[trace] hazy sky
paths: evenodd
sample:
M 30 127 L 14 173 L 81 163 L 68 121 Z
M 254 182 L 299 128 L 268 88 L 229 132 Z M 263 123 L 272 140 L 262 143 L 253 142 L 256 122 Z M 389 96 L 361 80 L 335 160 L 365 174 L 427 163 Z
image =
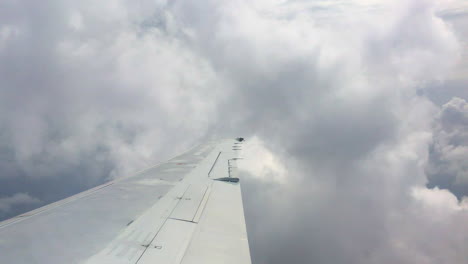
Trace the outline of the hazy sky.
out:
M 0 219 L 4 219 L 84 190 L 113 178 L 130 174 L 187 149 L 192 145 L 209 139 L 243 136 L 248 140 L 244 153 L 242 185 L 253 263 L 412 263 L 431 264 L 468 262 L 468 119 L 468 2 L 461 0 L 324 1 L 211 0 L 159 1 L 139 0 L 25 1 L 5 0 L 0 2 Z

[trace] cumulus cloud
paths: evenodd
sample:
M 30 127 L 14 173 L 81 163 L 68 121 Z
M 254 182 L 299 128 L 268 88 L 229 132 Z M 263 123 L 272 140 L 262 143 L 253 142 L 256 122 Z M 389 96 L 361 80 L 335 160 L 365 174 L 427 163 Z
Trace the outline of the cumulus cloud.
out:
M 428 181 L 428 186 L 431 187 L 437 186 L 441 188 L 445 188 L 451 191 L 460 199 L 464 196 L 468 196 L 468 165 L 466 161 L 468 154 L 468 104 L 464 99 L 458 98 L 454 98 L 444 105 L 435 120 L 433 142 L 430 147 L 430 152 L 429 161 L 427 169 Z
M 112 178 L 131 173 L 203 139 L 241 135 L 248 137 L 244 161 L 243 194 L 254 263 L 461 263 L 467 256 L 463 246 L 463 235 L 468 233 L 461 223 L 466 220 L 465 206 L 444 190 L 426 188 L 426 161 L 435 154 L 426 152 L 432 138 L 432 120 L 439 109 L 419 92 L 429 83 L 444 80 L 453 70 L 460 56 L 460 43 L 451 28 L 436 14 L 441 2 L 432 0 L 390 1 L 357 1 L 347 4 L 341 1 L 155 1 L 56 1 L 8 1 L 0 4 L 0 157 L 0 193 L 7 197 L 24 191 L 45 202 L 62 198 Z
M 412 196 L 416 199 L 414 200 L 421 202 L 425 207 L 429 207 L 441 211 L 437 217 L 434 213 L 432 216 L 433 218 L 442 217 L 447 217 L 451 212 L 455 212 L 463 210 L 468 210 L 467 200 L 465 199 L 460 203 L 456 198 L 450 191 L 437 188 L 430 189 L 419 187 L 415 187 L 412 191 Z
M 277 154 L 270 150 L 270 155 L 275 155 L 280 163 L 261 176 L 250 174 L 248 170 L 243 174 L 243 190 L 247 221 L 253 259 L 258 263 L 301 263 L 306 262 L 321 263 L 463 263 L 467 257 L 463 248 L 467 230 L 462 223 L 468 219 L 466 201 L 459 203 L 454 195 L 447 190 L 427 189 L 419 183 L 424 181 L 424 169 L 421 165 L 424 159 L 426 142 L 430 140 L 430 135 L 415 133 L 393 146 L 383 148 L 364 161 L 357 162 L 344 168 L 328 169 L 297 163 L 292 156 Z M 287 169 L 287 184 L 275 184 L 274 178 L 267 175 L 279 165 Z
M 204 135 L 207 126 L 217 119 L 216 106 L 222 102 L 224 94 L 218 91 L 220 84 L 211 66 L 187 45 L 184 32 L 171 22 L 171 15 L 165 9 L 165 4 L 151 1 L 141 1 L 137 4 L 130 4 L 125 1 L 109 1 L 96 5 L 92 1 L 76 2 L 46 1 L 39 3 L 31 1 L 7 1 L 0 4 L 0 30 L 1 34 L 0 57 L 0 74 L 2 81 L 0 85 L 0 131 L 1 156 L 0 193 L 8 195 L 27 190 L 33 195 L 49 202 L 88 188 L 112 178 L 128 174 L 182 151 Z

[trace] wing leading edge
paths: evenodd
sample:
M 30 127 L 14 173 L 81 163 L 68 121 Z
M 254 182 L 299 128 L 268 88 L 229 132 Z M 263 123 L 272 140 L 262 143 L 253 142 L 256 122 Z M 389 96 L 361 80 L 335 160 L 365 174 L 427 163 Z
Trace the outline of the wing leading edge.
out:
M 117 180 L 0 223 L 0 263 L 120 263 L 124 264 L 137 263 L 251 263 L 242 202 L 240 184 L 237 176 L 236 161 L 241 139 L 211 142 L 197 147 L 165 163 L 148 169 L 132 177 Z

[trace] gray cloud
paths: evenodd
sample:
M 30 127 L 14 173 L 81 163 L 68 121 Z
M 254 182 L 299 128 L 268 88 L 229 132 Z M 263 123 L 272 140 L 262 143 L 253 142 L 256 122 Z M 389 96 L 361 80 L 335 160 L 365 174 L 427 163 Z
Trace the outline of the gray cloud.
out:
M 432 131 L 431 122 L 439 109 L 425 97 L 421 87 L 442 80 L 452 72 L 460 50 L 460 43 L 450 27 L 435 14 L 436 1 L 415 0 L 344 4 L 340 1 L 289 2 L 251 1 L 142 1 L 107 1 L 97 4 L 93 1 L 7 2 L 0 4 L 0 132 L 0 193 L 3 198 L 24 192 L 47 203 L 96 185 L 110 178 L 128 174 L 185 149 L 193 143 L 210 138 L 244 135 L 264 146 L 263 156 L 252 156 L 253 163 L 245 164 L 243 190 L 253 261 L 259 263 L 462 263 L 467 257 L 462 245 L 467 210 L 448 191 L 425 189 L 427 153 Z
M 81 3 L 48 1 L 37 3 L 26 1 L 2 3 L 0 21 L 1 42 L 0 49 L 0 74 L 2 81 L 0 88 L 0 138 L 2 153 L 0 188 L 2 194 L 7 195 L 26 191 L 46 202 L 50 202 L 96 185 L 110 178 L 131 173 L 186 149 L 204 134 L 206 125 L 214 121 L 217 112 L 213 110 L 222 94 L 208 91 L 208 87 L 214 89 L 219 85 L 210 66 L 200 57 L 189 49 L 183 41 L 168 33 L 168 29 L 143 26 L 145 22 L 158 8 L 158 4 L 142 1 L 140 7 L 112 1 L 106 4 L 95 6 L 86 1 Z
M 437 187 L 448 189 L 461 199 L 463 196 L 468 195 L 468 166 L 466 162 L 468 155 L 468 103 L 463 99 L 455 97 L 443 106 L 439 114 L 436 119 L 434 131 L 433 142 L 430 147 L 429 160 L 427 171 L 428 179 L 428 187 Z
M 42 204 L 42 202 L 36 198 L 32 197 L 29 195 L 25 193 L 17 193 L 13 195 L 8 197 L 4 197 L 0 198 L 0 216 L 2 216 L 7 212 L 11 212 L 11 209 L 14 208 L 16 213 L 21 212 L 21 211 L 29 208 L 29 206 L 36 206 Z

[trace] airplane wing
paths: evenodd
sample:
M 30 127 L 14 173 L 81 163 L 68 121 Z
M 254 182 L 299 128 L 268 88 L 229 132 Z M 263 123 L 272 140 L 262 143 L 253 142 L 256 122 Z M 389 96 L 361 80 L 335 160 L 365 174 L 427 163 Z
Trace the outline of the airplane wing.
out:
M 201 145 L 165 163 L 152 167 L 133 176 L 116 180 L 13 218 L 0 223 L 0 263 L 59 263 L 114 264 L 179 263 L 185 264 L 200 263 L 251 263 L 241 195 L 240 183 L 237 175 L 236 166 L 237 152 L 241 149 L 242 137 L 235 140 L 222 140 Z

